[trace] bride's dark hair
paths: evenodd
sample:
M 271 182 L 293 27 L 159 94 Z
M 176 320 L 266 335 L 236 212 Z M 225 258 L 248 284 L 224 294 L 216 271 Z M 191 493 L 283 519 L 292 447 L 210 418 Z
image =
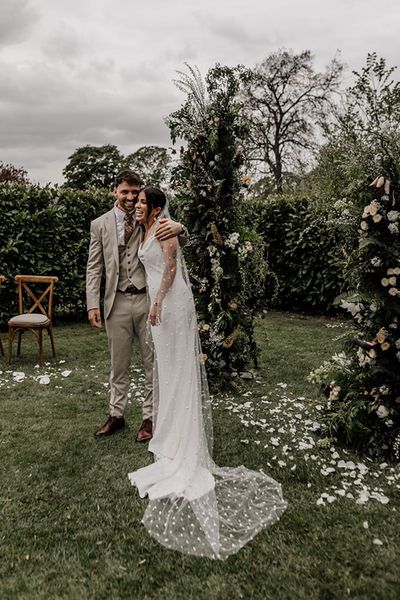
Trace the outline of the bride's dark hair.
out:
M 140 191 L 145 193 L 146 198 L 147 202 L 147 211 L 146 218 L 148 219 L 150 215 L 153 208 L 161 208 L 161 211 L 166 205 L 167 201 L 164 192 L 158 188 L 151 186 L 144 186 Z

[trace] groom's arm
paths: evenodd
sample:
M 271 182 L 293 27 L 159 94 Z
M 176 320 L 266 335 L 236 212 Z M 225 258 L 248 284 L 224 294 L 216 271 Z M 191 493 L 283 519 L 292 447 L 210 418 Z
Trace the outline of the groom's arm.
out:
M 100 312 L 100 288 L 103 270 L 104 266 L 103 247 L 100 233 L 97 229 L 94 223 L 91 224 L 89 253 L 86 272 L 86 293 L 88 316 L 91 325 L 98 328 L 102 327 Z
M 179 242 L 180 246 L 184 246 L 188 243 L 189 235 L 187 229 L 182 223 L 176 222 L 171 219 L 165 219 L 160 219 L 159 224 L 156 231 L 155 236 L 160 242 L 162 242 L 174 237 L 178 237 Z

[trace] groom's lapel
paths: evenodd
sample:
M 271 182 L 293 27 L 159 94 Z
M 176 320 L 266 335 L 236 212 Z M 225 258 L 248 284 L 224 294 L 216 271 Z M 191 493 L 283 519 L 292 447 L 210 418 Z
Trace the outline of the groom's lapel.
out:
M 113 209 L 106 214 L 106 227 L 109 237 L 112 248 L 113 253 L 117 266 L 119 265 L 118 240 L 117 233 L 116 217 L 115 216 L 114 211 Z

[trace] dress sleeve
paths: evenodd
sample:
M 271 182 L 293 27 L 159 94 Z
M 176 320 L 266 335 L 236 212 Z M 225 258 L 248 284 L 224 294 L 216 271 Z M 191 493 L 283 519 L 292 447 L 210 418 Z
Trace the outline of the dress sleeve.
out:
M 168 291 L 172 285 L 175 278 L 177 267 L 177 262 L 178 242 L 176 237 L 167 240 L 161 243 L 164 258 L 165 266 L 160 286 L 155 298 L 154 302 L 160 305 Z

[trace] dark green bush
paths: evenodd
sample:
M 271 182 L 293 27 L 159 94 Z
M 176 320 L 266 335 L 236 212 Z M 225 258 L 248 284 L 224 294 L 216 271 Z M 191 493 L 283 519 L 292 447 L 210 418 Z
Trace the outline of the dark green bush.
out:
M 107 190 L 92 189 L 85 191 L 74 190 L 61 187 L 43 187 L 11 183 L 0 184 L 0 273 L 6 277 L 7 281 L 0 291 L 0 322 L 4 323 L 17 309 L 16 289 L 13 278 L 17 274 L 55 275 L 60 278 L 55 290 L 55 301 L 58 312 L 63 311 L 81 313 L 85 311 L 85 273 L 89 240 L 90 221 L 109 209 L 113 203 L 112 198 Z
M 343 273 L 344 264 L 357 238 L 357 227 L 352 203 L 345 200 L 338 201 L 332 207 L 321 210 L 312 200 L 283 196 L 248 201 L 246 208 L 249 222 L 254 221 L 257 230 L 263 237 L 270 269 L 274 272 L 278 279 L 279 289 L 276 303 L 278 307 L 287 309 L 324 312 L 331 309 L 335 298 L 343 291 L 345 284 Z
M 94 189 L 82 191 L 59 187 L 41 187 L 12 183 L 2 183 L 0 187 L 0 274 L 6 275 L 7 281 L 0 291 L 0 323 L 4 323 L 17 309 L 14 275 L 19 274 L 51 274 L 60 277 L 55 291 L 56 311 L 85 314 L 85 272 L 89 240 L 90 221 L 112 207 L 114 201 L 107 190 Z M 331 308 L 335 297 L 344 291 L 343 266 L 357 238 L 357 226 L 354 221 L 351 203 L 339 201 L 330 209 L 319 210 L 311 200 L 288 197 L 273 197 L 266 200 L 253 200 L 246 203 L 247 224 L 255 227 L 264 240 L 270 271 L 276 274 L 279 284 L 277 306 L 287 309 L 323 312 Z M 172 201 L 172 214 L 180 215 L 179 204 Z M 270 283 L 266 282 L 265 295 L 270 294 Z

